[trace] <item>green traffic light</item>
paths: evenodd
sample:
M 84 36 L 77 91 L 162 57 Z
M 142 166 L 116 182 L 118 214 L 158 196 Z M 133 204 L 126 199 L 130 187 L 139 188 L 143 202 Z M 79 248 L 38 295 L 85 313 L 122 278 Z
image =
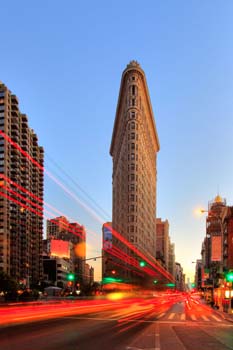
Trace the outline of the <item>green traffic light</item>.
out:
M 69 273 L 67 276 L 67 280 L 72 281 L 74 281 L 75 277 L 76 276 L 72 273 Z
M 102 284 L 114 283 L 119 282 L 117 283 L 123 282 L 123 280 L 119 278 L 108 277 L 104 277 L 102 281 Z
M 175 287 L 175 284 L 173 283 L 167 283 L 166 286 L 171 287 Z
M 156 284 L 159 282 L 156 280 L 154 280 L 153 283 Z
M 141 266 L 139 267 L 145 267 L 147 265 L 145 261 L 140 261 L 139 265 Z
M 227 282 L 233 282 L 233 272 L 228 273 L 226 274 L 226 278 Z

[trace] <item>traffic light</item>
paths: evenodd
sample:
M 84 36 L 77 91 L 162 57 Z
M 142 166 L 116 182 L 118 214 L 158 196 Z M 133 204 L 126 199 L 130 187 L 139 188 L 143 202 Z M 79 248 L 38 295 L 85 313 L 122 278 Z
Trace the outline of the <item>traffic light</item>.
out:
M 154 280 L 153 283 L 156 284 L 159 282 L 156 280 Z
M 229 282 L 233 282 L 233 271 L 229 272 L 226 274 L 226 281 Z
M 169 287 L 175 287 L 175 284 L 173 283 L 167 283 L 166 286 Z
M 68 281 L 74 281 L 75 277 L 75 274 L 73 273 L 68 273 L 67 278 Z
M 111 272 L 112 275 L 115 275 L 116 273 L 115 269 L 114 271 L 113 269 Z
M 141 260 L 139 263 L 140 267 L 145 267 L 147 264 L 145 261 Z

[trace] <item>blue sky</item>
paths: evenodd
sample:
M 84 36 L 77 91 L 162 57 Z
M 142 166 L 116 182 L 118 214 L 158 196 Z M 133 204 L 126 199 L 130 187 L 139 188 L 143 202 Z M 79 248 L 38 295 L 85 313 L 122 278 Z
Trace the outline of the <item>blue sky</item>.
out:
M 232 43 L 233 31 L 233 1 L 145 1 L 76 1 L 44 0 L 37 2 L 12 0 L 0 4 L 1 32 L 0 79 L 19 97 L 21 110 L 29 116 L 30 125 L 37 133 L 46 153 L 46 165 L 49 170 L 59 172 L 51 161 L 58 163 L 103 209 L 111 215 L 111 184 L 112 164 L 109 150 L 122 71 L 130 60 L 136 59 L 145 71 L 161 146 L 158 159 L 157 216 L 169 220 L 171 237 L 176 246 L 176 260 L 182 264 L 186 273 L 190 275 L 195 268 L 191 262 L 200 256 L 201 242 L 204 236 L 205 219 L 196 217 L 193 213 L 197 206 L 207 207 L 208 201 L 214 198 L 218 191 L 232 206 L 233 198 L 232 175 L 233 171 L 232 153 L 233 145 L 233 47 Z M 101 234 L 99 223 L 46 177 L 45 199 L 60 210 L 96 232 L 99 238 L 92 239 L 89 234 L 88 240 L 93 247 L 90 254 L 98 254 Z M 78 190 L 77 195 L 87 200 L 86 196 Z

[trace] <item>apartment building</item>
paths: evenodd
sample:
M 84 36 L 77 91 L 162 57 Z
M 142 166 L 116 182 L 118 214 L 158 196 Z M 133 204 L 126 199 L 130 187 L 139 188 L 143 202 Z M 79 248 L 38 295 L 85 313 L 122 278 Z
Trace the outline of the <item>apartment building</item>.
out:
M 37 135 L 29 126 L 27 116 L 20 112 L 18 99 L 4 84 L 0 82 L 0 270 L 4 271 L 17 280 L 21 280 L 26 281 L 27 286 L 38 283 L 42 278 L 42 246 L 43 224 L 43 208 L 44 174 L 43 170 L 44 154 L 43 148 L 39 146 Z

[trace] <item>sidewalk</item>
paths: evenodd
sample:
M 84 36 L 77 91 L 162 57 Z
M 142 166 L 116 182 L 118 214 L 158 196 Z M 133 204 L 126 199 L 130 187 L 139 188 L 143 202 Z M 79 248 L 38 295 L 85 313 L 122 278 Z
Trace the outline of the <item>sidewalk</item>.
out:
M 202 304 L 207 306 L 208 307 L 212 310 L 216 312 L 219 316 L 228 321 L 233 323 L 233 313 L 230 314 L 223 311 L 218 310 L 213 308 L 208 304 L 207 304 L 205 300 L 200 298 L 199 300 Z
M 219 315 L 220 316 L 226 320 L 233 323 L 233 314 L 229 314 L 225 312 L 217 310 L 215 310 Z

